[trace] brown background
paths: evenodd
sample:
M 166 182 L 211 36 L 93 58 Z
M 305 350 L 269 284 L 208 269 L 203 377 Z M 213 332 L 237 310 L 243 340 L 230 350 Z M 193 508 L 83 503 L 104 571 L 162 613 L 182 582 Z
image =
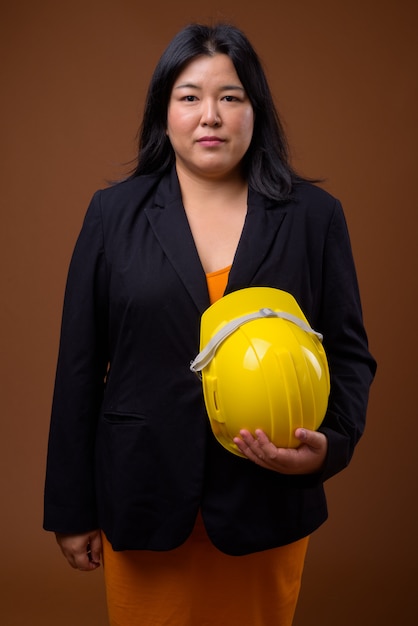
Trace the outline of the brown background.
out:
M 328 482 L 330 519 L 312 540 L 295 626 L 407 625 L 417 624 L 417 404 L 415 400 L 418 349 L 416 313 L 417 263 L 416 159 L 417 133 L 417 64 L 416 1 L 259 0 L 244 7 L 242 0 L 180 0 L 173 2 L 126 0 L 16 0 L 2 3 L 0 43 L 1 81 L 1 219 L 0 223 L 1 319 L 1 516 L 0 623 L 5 626 L 104 626 L 106 622 L 101 573 L 83 574 L 71 570 L 59 554 L 52 535 L 42 531 L 42 496 L 46 443 L 64 284 L 68 262 L 88 201 L 94 191 L 125 171 L 122 165 L 134 156 L 135 137 L 148 79 L 162 49 L 178 29 L 191 20 L 230 19 L 246 31 L 263 60 L 294 151 L 295 164 L 306 174 L 326 178 L 325 187 L 342 200 L 351 232 L 371 348 L 379 363 L 379 373 L 372 390 L 368 428 L 349 469 Z

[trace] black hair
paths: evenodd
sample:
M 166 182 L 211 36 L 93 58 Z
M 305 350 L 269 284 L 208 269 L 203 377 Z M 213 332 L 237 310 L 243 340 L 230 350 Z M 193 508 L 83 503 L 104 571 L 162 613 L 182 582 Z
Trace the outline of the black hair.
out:
M 145 174 L 163 172 L 175 162 L 174 152 L 166 133 L 168 107 L 172 89 L 176 79 L 186 65 L 195 58 L 202 55 L 212 56 L 219 53 L 228 55 L 246 92 L 254 111 L 254 127 L 252 141 L 243 160 L 243 171 L 250 187 L 270 198 L 277 200 L 285 200 L 290 196 L 294 182 L 300 179 L 291 166 L 287 141 L 260 59 L 244 33 L 233 25 L 222 23 L 212 26 L 197 24 L 189 24 L 174 37 L 162 55 L 152 75 L 145 103 L 144 113 L 139 135 L 136 166 L 131 173 L 130 178 Z

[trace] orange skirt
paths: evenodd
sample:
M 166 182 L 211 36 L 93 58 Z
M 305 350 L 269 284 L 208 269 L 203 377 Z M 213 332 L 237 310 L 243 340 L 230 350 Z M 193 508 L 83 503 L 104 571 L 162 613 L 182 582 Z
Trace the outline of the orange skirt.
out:
M 173 550 L 164 552 L 144 551 L 130 551 L 114 552 L 103 533 L 103 561 L 110 626 L 218 626 L 222 624 L 230 626 L 291 626 L 299 593 L 304 562 L 309 538 L 305 538 L 286 546 L 239 557 L 226 555 L 215 548 L 208 538 L 200 515 L 192 534 L 185 544 Z

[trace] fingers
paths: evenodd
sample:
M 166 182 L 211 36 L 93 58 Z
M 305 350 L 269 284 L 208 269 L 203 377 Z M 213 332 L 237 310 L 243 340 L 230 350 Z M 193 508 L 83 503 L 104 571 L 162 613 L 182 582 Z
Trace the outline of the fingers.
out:
M 64 534 L 56 533 L 56 539 L 64 555 L 71 567 L 81 571 L 91 571 L 100 566 L 101 548 L 101 542 L 100 531 L 97 530 L 90 533 L 78 534 Z
M 327 451 L 327 440 L 324 434 L 299 427 L 295 432 L 295 436 L 302 444 L 297 448 L 277 448 L 268 438 L 263 431 L 257 430 L 254 437 L 248 430 L 240 430 L 240 436 L 233 439 L 238 448 L 248 459 L 265 468 L 285 474 L 307 474 L 314 473 L 320 470 L 325 460 Z
M 239 437 L 234 438 L 234 442 L 243 454 L 252 461 L 264 467 L 269 467 L 269 463 L 275 460 L 279 449 L 274 446 L 262 430 L 256 430 L 254 437 L 248 430 L 241 430 Z

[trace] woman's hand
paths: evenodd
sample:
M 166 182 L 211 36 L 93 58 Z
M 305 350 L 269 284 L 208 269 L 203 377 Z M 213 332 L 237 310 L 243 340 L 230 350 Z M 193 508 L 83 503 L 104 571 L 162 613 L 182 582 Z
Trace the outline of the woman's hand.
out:
M 82 534 L 72 534 L 56 533 L 56 539 L 64 555 L 71 566 L 76 569 L 83 571 L 92 571 L 100 566 L 101 555 L 102 547 L 100 530 L 96 530 Z
M 261 430 L 255 430 L 255 437 L 247 430 L 240 430 L 240 436 L 234 438 L 234 442 L 242 453 L 249 459 L 262 467 L 285 474 L 310 474 L 320 471 L 325 461 L 328 444 L 326 436 L 322 433 L 301 428 L 295 430 L 295 437 L 301 441 L 301 445 L 297 448 L 277 448 Z

